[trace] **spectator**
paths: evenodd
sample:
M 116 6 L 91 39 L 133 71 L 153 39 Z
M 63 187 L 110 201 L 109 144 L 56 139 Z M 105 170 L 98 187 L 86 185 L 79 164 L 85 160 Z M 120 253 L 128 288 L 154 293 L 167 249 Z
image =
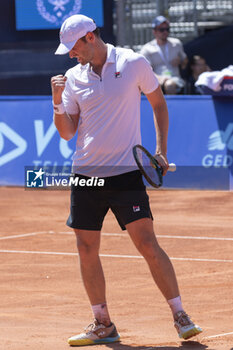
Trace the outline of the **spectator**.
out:
M 185 69 L 188 61 L 187 57 L 184 51 L 183 46 L 180 40 L 176 38 L 172 38 L 168 37 L 170 29 L 169 22 L 164 16 L 157 16 L 154 21 L 152 25 L 155 38 L 151 41 L 145 44 L 142 48 L 140 53 L 146 57 L 150 63 L 154 71 L 165 94 L 177 94 L 182 92 L 184 88 L 185 83 L 180 74 L 180 69 Z
M 207 72 L 211 71 L 210 67 L 207 64 L 204 58 L 198 55 L 195 55 L 190 58 L 189 63 L 187 69 L 187 76 L 188 74 L 187 80 L 187 84 L 186 93 L 191 95 L 200 94 L 201 94 L 197 87 L 196 88 L 195 83 L 203 72 Z

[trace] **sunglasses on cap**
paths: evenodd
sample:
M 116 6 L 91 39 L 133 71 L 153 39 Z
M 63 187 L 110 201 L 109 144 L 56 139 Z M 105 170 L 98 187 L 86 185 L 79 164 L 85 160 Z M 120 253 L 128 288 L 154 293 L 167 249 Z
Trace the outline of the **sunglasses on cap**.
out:
M 161 32 L 165 32 L 165 31 L 169 32 L 170 31 L 170 27 L 165 27 L 163 28 L 158 28 L 157 30 Z

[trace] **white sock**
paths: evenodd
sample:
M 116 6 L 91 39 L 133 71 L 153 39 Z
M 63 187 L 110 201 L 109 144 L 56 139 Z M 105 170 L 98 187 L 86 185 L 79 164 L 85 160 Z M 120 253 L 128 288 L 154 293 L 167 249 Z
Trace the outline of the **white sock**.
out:
M 107 304 L 105 303 L 100 303 L 102 304 L 92 305 L 92 309 L 94 317 L 98 322 L 104 324 L 105 326 L 109 326 L 111 323 L 110 317 L 108 311 Z
M 184 311 L 183 308 L 181 300 L 181 298 L 179 295 L 178 297 L 168 300 L 167 301 L 172 311 L 173 315 L 173 316 L 179 311 Z

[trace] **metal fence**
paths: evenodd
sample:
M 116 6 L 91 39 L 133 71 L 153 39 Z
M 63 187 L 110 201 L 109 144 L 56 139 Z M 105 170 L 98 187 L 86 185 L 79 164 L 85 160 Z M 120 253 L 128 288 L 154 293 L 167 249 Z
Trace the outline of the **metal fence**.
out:
M 188 0 L 184 1 L 180 0 L 115 0 L 114 27 L 118 46 L 130 47 L 137 51 L 140 50 L 141 46 L 147 42 L 153 39 L 153 34 L 151 24 L 155 16 L 162 14 L 169 18 L 171 30 L 171 36 L 176 37 L 185 42 L 186 42 L 202 34 L 207 30 L 217 28 L 226 25 L 233 24 L 233 0 Z

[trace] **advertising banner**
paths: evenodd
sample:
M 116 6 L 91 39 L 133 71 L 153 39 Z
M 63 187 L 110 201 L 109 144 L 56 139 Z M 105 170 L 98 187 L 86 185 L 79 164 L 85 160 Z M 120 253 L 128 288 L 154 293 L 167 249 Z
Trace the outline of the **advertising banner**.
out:
M 51 29 L 55 29 L 59 28 L 66 18 L 72 15 L 77 14 L 81 14 L 85 15 L 94 19 L 98 27 L 102 27 L 104 23 L 103 22 L 103 0 L 15 0 L 16 10 L 16 26 L 17 30 Z
M 0 98 L 1 109 L 0 116 L 0 184 L 5 185 L 9 184 L 14 185 L 24 185 L 24 166 L 53 167 L 60 166 L 69 167 L 73 164 L 71 158 L 75 148 L 75 138 L 68 142 L 60 138 L 53 122 L 53 109 L 50 97 L 32 97 L 20 98 Z
M 168 143 L 168 160 L 177 164 L 177 172 L 166 175 L 164 185 L 169 187 L 215 189 L 227 190 L 232 187 L 233 159 L 233 100 L 230 98 L 216 98 L 209 96 L 166 96 L 170 119 Z M 142 135 L 144 144 L 152 153 L 155 148 L 155 141 L 153 123 L 152 118 L 147 118 L 151 113 L 149 104 L 145 98 L 142 102 L 142 115 L 144 115 L 142 126 Z
M 177 165 L 176 172 L 167 174 L 164 180 L 164 187 L 181 188 L 212 189 L 228 190 L 233 188 L 232 174 L 233 170 L 233 101 L 229 100 L 215 99 L 209 96 L 166 96 L 170 118 L 168 145 L 168 159 Z M 76 136 L 68 142 L 61 139 L 53 123 L 53 112 L 51 97 L 30 97 L 0 97 L 0 185 L 16 185 L 25 186 L 25 167 L 37 167 L 38 171 L 56 171 L 58 166 L 61 173 L 66 173 L 72 165 L 72 158 L 75 148 Z M 150 152 L 154 153 L 156 142 L 152 108 L 147 100 L 143 95 L 141 103 L 141 121 L 142 143 Z

